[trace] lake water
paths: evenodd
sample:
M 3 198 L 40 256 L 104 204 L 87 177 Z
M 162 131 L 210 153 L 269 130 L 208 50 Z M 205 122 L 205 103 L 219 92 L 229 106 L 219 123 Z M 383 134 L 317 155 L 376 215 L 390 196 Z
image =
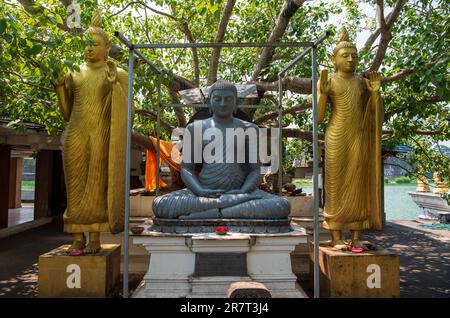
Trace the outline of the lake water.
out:
M 407 185 L 385 185 L 384 190 L 385 191 L 384 196 L 385 211 L 387 220 L 414 220 L 418 218 L 419 212 L 419 208 L 414 202 L 408 193 L 411 191 L 415 191 L 417 185 L 413 184 L 409 184 Z M 312 193 L 312 185 L 302 185 L 303 192 Z

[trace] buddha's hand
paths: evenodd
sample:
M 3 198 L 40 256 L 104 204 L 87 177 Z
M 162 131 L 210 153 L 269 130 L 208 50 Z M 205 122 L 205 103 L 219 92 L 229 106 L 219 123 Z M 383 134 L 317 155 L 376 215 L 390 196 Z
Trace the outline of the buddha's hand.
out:
M 225 191 L 226 190 L 218 189 L 203 189 L 199 191 L 198 191 L 197 195 L 201 197 L 213 198 L 217 198 L 221 196 Z
M 117 68 L 114 62 L 110 61 L 107 61 L 107 65 L 108 67 L 106 71 L 106 74 L 108 82 L 113 83 L 115 83 L 117 79 Z
M 330 81 L 328 79 L 328 70 L 323 70 L 320 72 L 320 76 L 318 84 L 318 91 L 319 95 L 328 95 L 330 91 L 331 87 Z
M 366 84 L 369 91 L 373 94 L 374 94 L 378 93 L 381 86 L 381 79 L 379 73 L 375 71 L 369 73 L 369 80 L 366 80 Z

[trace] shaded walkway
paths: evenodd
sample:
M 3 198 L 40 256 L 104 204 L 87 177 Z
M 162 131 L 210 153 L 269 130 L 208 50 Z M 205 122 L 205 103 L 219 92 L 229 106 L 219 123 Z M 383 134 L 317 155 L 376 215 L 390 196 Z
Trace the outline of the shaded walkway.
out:
M 388 222 L 382 232 L 371 231 L 367 233 L 365 237 L 376 244 L 395 252 L 400 256 L 400 287 L 401 297 L 450 297 L 450 240 L 444 238 L 435 234 Z
M 38 256 L 63 244 L 71 244 L 71 236 L 63 232 L 63 225 L 61 221 L 55 221 L 46 225 L 17 234 L 0 240 L 0 297 L 37 297 L 37 290 Z
M 396 252 L 400 255 L 400 279 L 401 297 L 450 297 L 450 240 L 434 234 L 388 222 L 382 232 L 371 231 L 366 233 L 366 238 L 383 247 Z M 38 256 L 61 245 L 70 243 L 71 239 L 69 235 L 63 232 L 63 226 L 61 222 L 55 222 L 0 240 L 0 297 L 37 297 L 37 269 Z

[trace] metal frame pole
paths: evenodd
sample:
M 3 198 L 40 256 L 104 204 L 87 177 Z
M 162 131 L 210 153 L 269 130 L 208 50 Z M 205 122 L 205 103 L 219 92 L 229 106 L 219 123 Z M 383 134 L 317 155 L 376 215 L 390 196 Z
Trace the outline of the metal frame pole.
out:
M 158 78 L 157 91 L 157 135 L 156 156 L 156 185 L 155 196 L 159 196 L 159 190 L 160 170 L 159 166 L 160 158 L 160 132 L 161 126 L 160 128 L 161 116 L 160 112 L 161 110 L 161 83 L 159 79 Z
M 278 80 L 279 97 L 278 114 L 278 120 L 279 136 L 278 141 L 279 139 L 279 148 L 278 150 L 279 154 L 278 165 L 278 180 L 279 194 L 282 195 L 282 179 L 283 175 L 282 168 L 283 170 L 282 163 L 283 156 L 282 137 L 282 100 L 283 96 L 282 79 L 282 75 L 280 72 Z
M 313 236 L 314 244 L 314 298 L 320 298 L 319 269 L 319 225 L 318 182 L 318 116 L 317 93 L 317 46 L 312 46 L 312 95 L 313 117 L 313 193 L 314 199 L 313 212 L 314 220 L 313 224 L 314 230 Z
M 129 226 L 130 192 L 130 174 L 131 152 L 132 109 L 133 99 L 133 84 L 134 70 L 133 72 L 134 64 L 134 50 L 131 46 L 128 65 L 128 86 L 127 107 L 128 105 L 127 114 L 126 148 L 125 173 L 126 177 L 125 184 L 125 211 L 124 234 L 124 261 L 123 284 L 123 298 L 128 298 L 129 296 L 128 280 L 129 246 Z

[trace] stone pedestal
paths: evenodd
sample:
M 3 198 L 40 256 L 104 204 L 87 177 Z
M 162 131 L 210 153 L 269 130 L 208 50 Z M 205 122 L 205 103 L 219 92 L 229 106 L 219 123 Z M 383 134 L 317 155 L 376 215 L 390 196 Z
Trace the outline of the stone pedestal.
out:
M 292 270 L 290 255 L 297 244 L 306 244 L 306 234 L 303 228 L 295 227 L 292 232 L 274 234 L 232 233 L 222 236 L 211 233 L 189 233 L 181 234 L 144 231 L 142 235 L 133 237 L 134 244 L 142 244 L 151 255 L 149 267 L 142 283 L 132 296 L 141 298 L 152 297 L 194 297 L 199 298 L 226 297 L 229 286 L 233 283 L 241 281 L 246 282 L 256 281 L 265 285 L 273 297 L 307 297 L 297 283 L 297 279 Z
M 439 220 L 441 215 L 446 215 L 450 214 L 450 206 L 447 202 L 441 195 L 437 193 L 425 192 L 419 192 L 409 192 L 409 194 L 412 198 L 415 203 L 419 206 L 421 213 L 418 217 L 425 220 Z
M 104 298 L 109 296 L 113 296 L 115 288 L 118 287 L 120 279 L 120 245 L 112 244 L 102 244 L 101 251 L 93 255 L 71 256 L 67 254 L 68 245 L 64 245 L 40 256 L 39 259 L 39 268 L 38 287 L 39 297 L 53 298 L 62 297 L 77 297 Z
M 325 246 L 319 246 L 319 253 L 320 283 L 320 297 L 329 297 L 333 298 L 350 297 L 362 297 L 366 298 L 373 297 L 400 297 L 399 258 L 395 253 L 385 250 L 370 251 L 356 254 L 350 252 L 334 251 L 331 247 Z M 313 243 L 310 243 L 310 283 L 313 284 L 313 268 L 314 262 Z

